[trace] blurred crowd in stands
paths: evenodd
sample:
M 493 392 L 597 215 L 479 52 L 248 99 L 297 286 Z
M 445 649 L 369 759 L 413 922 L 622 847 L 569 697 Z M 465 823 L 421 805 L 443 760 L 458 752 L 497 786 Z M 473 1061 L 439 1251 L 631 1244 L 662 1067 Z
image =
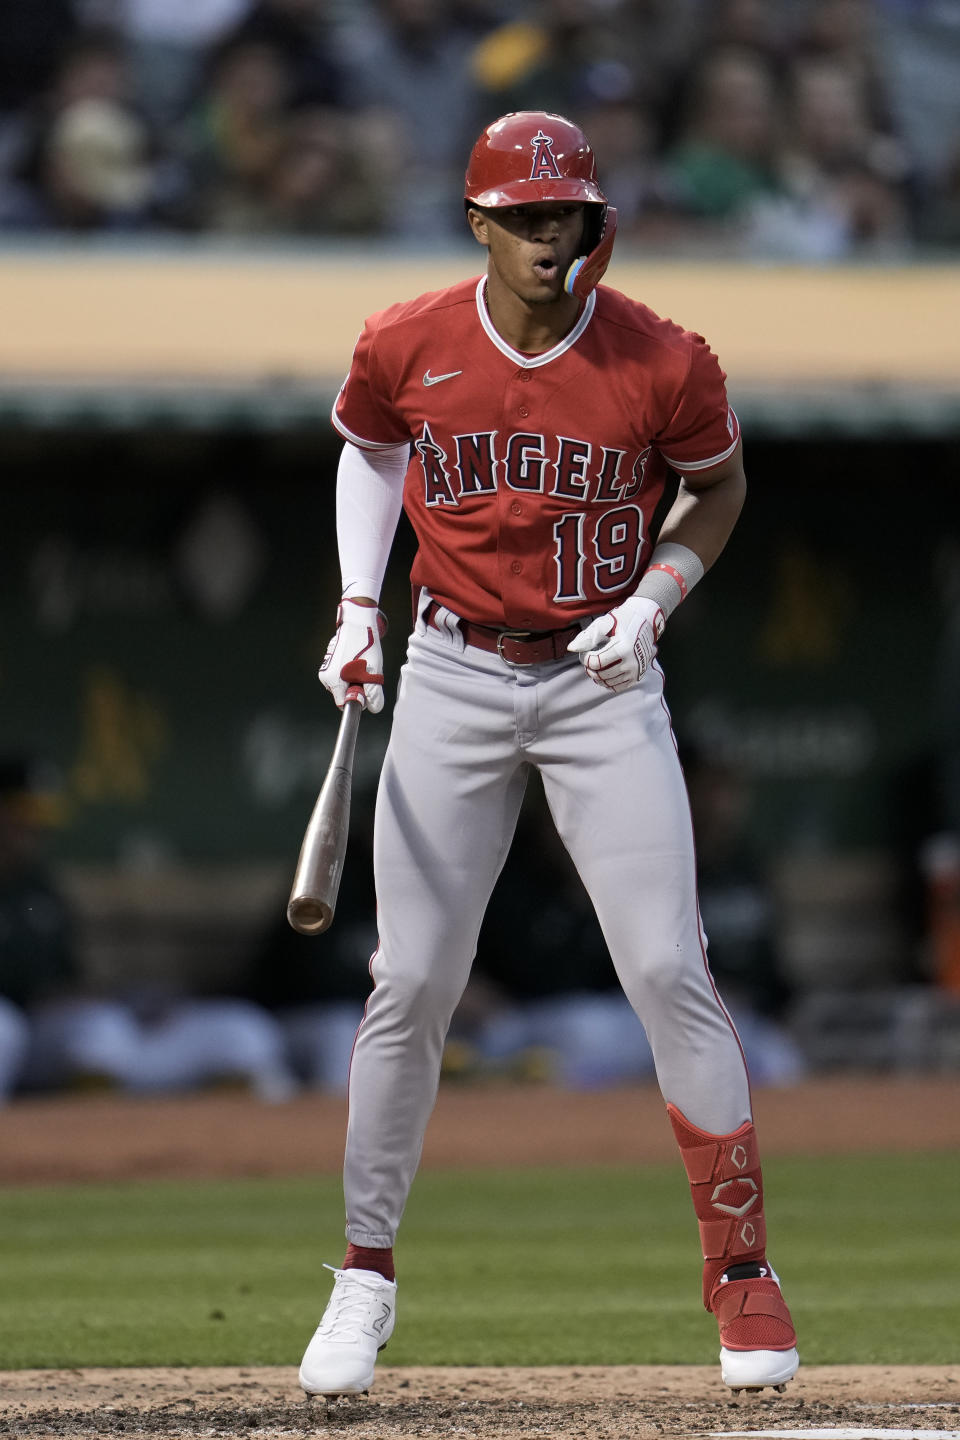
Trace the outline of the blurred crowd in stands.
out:
M 518 108 L 554 109 L 581 122 L 595 145 L 605 188 L 619 211 L 622 238 L 654 251 L 810 262 L 899 258 L 960 247 L 960 7 L 955 0 L 5 0 L 0 11 L 0 233 L 131 234 L 286 239 L 367 237 L 425 247 L 463 239 L 461 178 L 472 139 L 496 115 Z

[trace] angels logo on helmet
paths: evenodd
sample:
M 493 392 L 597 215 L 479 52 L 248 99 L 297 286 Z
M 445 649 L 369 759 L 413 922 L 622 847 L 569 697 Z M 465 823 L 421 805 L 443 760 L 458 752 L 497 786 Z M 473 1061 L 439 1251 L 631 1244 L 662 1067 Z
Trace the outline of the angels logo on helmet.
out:
M 529 179 L 562 179 L 552 148 L 554 143 L 552 137 L 545 134 L 541 129 L 531 140 L 531 145 L 534 149 L 534 156 Z

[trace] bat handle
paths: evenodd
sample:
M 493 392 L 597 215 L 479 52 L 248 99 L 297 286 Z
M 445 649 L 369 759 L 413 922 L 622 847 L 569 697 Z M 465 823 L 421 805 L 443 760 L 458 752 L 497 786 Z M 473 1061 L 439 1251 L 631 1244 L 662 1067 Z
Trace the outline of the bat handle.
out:
M 346 693 L 344 704 L 351 703 L 358 703 L 362 709 L 366 709 L 366 702 L 363 687 L 355 684 L 349 686 Z

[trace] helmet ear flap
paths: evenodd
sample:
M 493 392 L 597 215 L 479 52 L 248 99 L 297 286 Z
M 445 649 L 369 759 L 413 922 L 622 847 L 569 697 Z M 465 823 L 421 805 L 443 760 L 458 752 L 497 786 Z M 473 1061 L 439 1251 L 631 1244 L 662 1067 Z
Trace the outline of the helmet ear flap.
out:
M 611 257 L 617 226 L 617 209 L 609 205 L 602 208 L 598 224 L 594 227 L 592 236 L 585 227 L 585 243 L 588 253 L 577 258 L 568 269 L 564 282 L 564 291 L 584 300 L 599 282 L 606 270 Z

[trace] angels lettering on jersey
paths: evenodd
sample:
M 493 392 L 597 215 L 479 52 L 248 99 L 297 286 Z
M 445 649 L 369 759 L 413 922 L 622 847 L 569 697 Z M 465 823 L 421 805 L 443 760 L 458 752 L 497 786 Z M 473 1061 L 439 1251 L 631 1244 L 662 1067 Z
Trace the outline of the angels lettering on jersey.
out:
M 594 446 L 589 440 L 563 436 L 554 437 L 555 455 L 549 456 L 546 435 L 520 431 L 503 438 L 495 430 L 452 437 L 454 450 L 451 456 L 435 439 L 427 421 L 414 445 L 422 466 L 425 506 L 458 505 L 464 497 L 495 492 L 501 480 L 511 490 L 597 504 L 617 504 L 636 495 L 641 488 L 645 464 L 650 453 L 649 445 L 629 459 L 627 450 L 600 446 L 596 464 L 593 458 Z
M 556 584 L 552 598 L 555 604 L 586 598 L 585 562 L 590 559 L 595 592 L 602 594 L 621 587 L 637 576 L 643 551 L 643 514 L 640 505 L 623 505 L 640 491 L 650 447 L 635 455 L 628 465 L 626 450 L 602 447 L 598 468 L 592 468 L 593 447 L 588 440 L 556 436 L 557 456 L 551 460 L 547 453 L 547 437 L 520 431 L 507 437 L 499 454 L 497 431 L 454 436 L 455 454 L 451 458 L 435 440 L 426 421 L 415 447 L 423 473 L 425 506 L 458 505 L 464 497 L 496 493 L 501 475 L 506 489 L 527 496 L 548 494 L 553 500 L 617 506 L 617 510 L 598 516 L 589 536 L 588 513 L 569 510 L 553 522 L 553 535 Z

